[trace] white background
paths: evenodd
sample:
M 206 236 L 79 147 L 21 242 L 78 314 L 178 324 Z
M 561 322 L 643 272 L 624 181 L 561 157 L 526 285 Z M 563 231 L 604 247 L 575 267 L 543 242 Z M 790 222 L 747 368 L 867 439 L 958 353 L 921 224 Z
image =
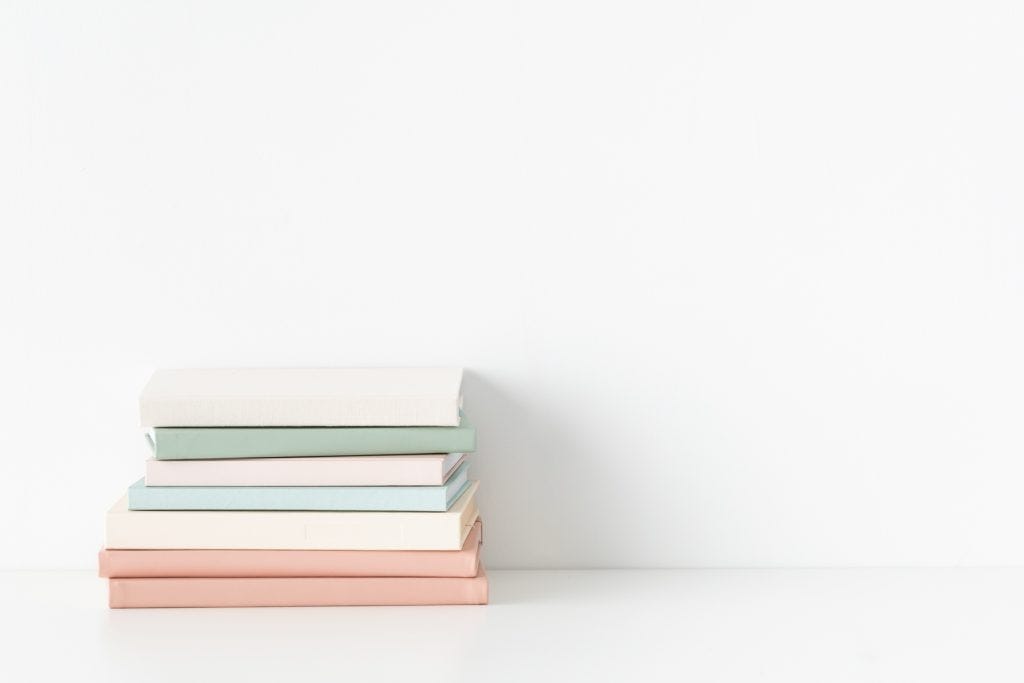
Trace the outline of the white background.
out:
M 151 369 L 163 366 L 312 365 L 464 365 L 467 410 L 480 431 L 476 461 L 492 567 L 607 567 L 1023 564 L 1024 387 L 1024 133 L 1024 16 L 1012 2 L 420 2 L 13 2 L 0 3 L 0 517 L 3 529 L 0 569 L 94 568 L 105 510 L 143 470 L 136 398 Z

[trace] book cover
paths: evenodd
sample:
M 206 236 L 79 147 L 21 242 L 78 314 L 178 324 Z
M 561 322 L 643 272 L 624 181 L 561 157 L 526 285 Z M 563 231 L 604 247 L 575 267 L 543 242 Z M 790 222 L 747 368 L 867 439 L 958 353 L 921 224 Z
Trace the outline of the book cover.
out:
M 452 474 L 466 459 L 464 453 L 402 455 L 271 458 L 245 458 L 206 460 L 146 460 L 146 486 L 439 486 L 445 484 Z
M 475 496 L 479 483 L 473 481 L 447 512 L 210 511 L 134 511 L 128 509 L 126 494 L 106 514 L 106 547 L 110 549 L 313 549 L 336 550 L 460 550 L 478 514 Z
M 246 577 L 415 576 L 471 577 L 477 575 L 482 541 L 482 523 L 478 518 L 459 551 L 360 551 L 338 550 L 124 550 L 103 549 L 99 554 L 99 576 L 107 578 L 164 577 Z
M 109 578 L 109 607 L 114 608 L 346 606 L 366 605 L 475 605 L 488 603 L 488 580 L 482 564 L 475 577 L 288 577 L 266 578 Z
M 461 425 L 450 427 L 309 427 L 304 428 L 246 427 L 205 428 L 171 427 L 155 428 L 148 436 L 156 459 L 206 459 L 279 457 L 303 457 L 365 455 L 464 453 L 475 451 L 476 429 L 463 417 Z
M 155 371 L 139 398 L 142 427 L 175 426 L 455 426 L 459 424 L 462 370 L 458 368 L 257 368 L 221 369 L 172 369 Z
M 347 511 L 402 511 L 445 512 L 468 485 L 468 463 L 463 463 L 445 484 L 438 486 L 215 486 L 192 487 L 172 486 L 149 486 L 141 479 L 128 489 L 128 506 L 130 510 L 274 510 Z

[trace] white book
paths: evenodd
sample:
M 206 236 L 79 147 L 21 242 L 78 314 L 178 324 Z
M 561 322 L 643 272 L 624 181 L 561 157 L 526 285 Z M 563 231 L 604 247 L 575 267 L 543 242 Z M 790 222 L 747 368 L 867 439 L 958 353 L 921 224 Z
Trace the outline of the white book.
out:
M 146 486 L 441 486 L 465 458 L 463 453 L 442 454 L 312 457 L 215 459 L 209 460 L 158 460 L 152 457 L 146 461 Z
M 133 511 L 128 509 L 127 496 L 122 497 L 106 514 L 106 549 L 259 549 L 308 550 L 460 550 L 478 516 L 476 497 L 478 482 L 473 482 L 447 512 L 323 512 L 277 511 Z
M 348 426 L 458 426 L 460 421 L 462 368 L 252 368 L 248 369 L 171 369 L 155 371 L 139 398 L 142 427 Z

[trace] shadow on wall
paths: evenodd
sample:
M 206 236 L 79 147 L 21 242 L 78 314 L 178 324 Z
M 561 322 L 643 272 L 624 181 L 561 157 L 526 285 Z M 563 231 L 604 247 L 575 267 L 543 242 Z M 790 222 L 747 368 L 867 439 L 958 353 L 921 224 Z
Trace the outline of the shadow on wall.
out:
M 585 430 L 583 425 L 569 423 L 555 410 L 546 410 L 559 402 L 552 397 L 541 397 L 534 387 L 521 386 L 468 370 L 463 381 L 465 415 L 478 430 L 477 450 L 471 461 L 471 477 L 481 481 L 480 498 L 481 517 L 484 521 L 484 561 L 492 568 L 561 568 L 603 565 L 617 541 L 609 537 L 608 530 L 615 526 L 604 523 L 620 504 L 613 473 L 598 458 L 588 457 L 589 447 L 574 434 L 587 434 L 600 438 L 598 425 Z M 578 396 L 572 412 L 578 419 L 585 397 Z

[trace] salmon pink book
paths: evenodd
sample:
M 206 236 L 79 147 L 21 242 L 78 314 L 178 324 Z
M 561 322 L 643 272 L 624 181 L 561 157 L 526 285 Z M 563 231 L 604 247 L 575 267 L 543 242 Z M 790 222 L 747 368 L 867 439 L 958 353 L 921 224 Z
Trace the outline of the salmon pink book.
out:
M 109 607 L 114 608 L 225 607 L 277 607 L 383 605 L 479 605 L 488 603 L 488 581 L 482 565 L 475 577 L 300 577 L 278 578 L 113 578 L 109 580 Z

